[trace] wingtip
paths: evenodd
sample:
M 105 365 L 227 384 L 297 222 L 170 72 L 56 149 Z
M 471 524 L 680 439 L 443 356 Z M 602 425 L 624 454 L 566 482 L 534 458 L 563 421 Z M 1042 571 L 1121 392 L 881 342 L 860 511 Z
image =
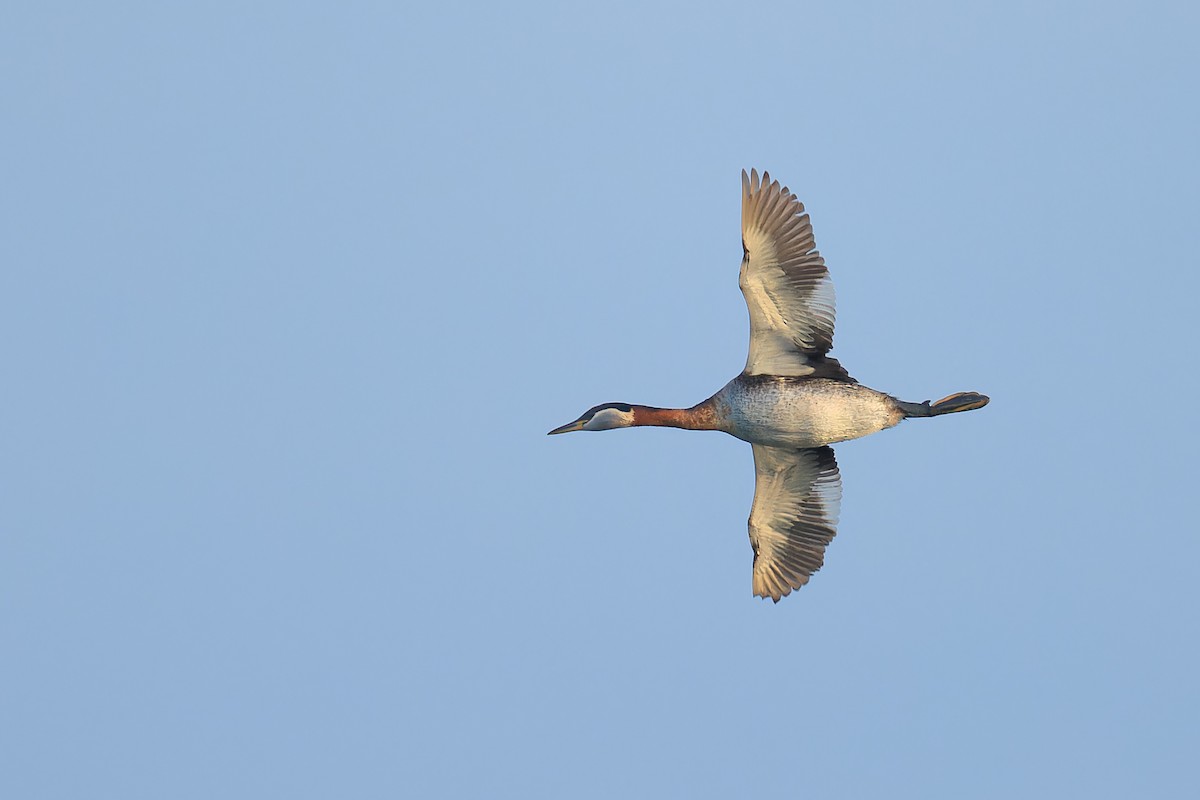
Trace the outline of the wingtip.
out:
M 751 168 L 748 173 L 744 168 L 742 171 L 742 186 L 744 199 L 748 199 L 758 191 L 760 184 L 759 175 L 756 168 Z
M 756 168 L 751 168 L 748 174 L 744 168 L 742 172 L 743 193 L 747 196 L 768 192 L 778 193 L 788 197 L 792 200 L 797 200 L 796 196 L 787 186 L 781 185 L 779 181 L 772 179 L 768 170 L 762 170 L 761 176 Z
M 784 583 L 777 583 L 776 586 L 760 585 L 753 588 L 752 593 L 754 597 L 764 600 L 771 600 L 773 604 L 776 604 L 800 587 L 792 587 Z

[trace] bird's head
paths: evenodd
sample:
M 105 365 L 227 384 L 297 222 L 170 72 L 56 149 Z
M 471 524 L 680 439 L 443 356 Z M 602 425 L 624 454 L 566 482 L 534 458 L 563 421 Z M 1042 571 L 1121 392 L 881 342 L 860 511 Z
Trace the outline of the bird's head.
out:
M 591 408 L 574 421 L 550 431 L 549 435 L 585 430 L 590 431 L 598 431 L 619 428 L 630 427 L 634 425 L 634 410 L 630 404 L 620 403 L 606 403 Z

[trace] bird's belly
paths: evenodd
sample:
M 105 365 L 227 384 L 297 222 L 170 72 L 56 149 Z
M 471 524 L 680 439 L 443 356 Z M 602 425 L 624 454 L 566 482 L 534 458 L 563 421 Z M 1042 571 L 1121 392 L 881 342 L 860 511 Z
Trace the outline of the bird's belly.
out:
M 822 379 L 752 378 L 738 377 L 717 395 L 726 401 L 726 431 L 745 441 L 779 447 L 810 448 L 861 437 L 894 426 L 903 417 L 891 397 L 860 385 Z

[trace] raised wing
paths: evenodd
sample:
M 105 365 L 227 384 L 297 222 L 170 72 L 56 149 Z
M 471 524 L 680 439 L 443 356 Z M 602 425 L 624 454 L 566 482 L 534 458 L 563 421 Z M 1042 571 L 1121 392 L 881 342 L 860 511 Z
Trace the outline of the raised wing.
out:
M 746 373 L 798 376 L 819 375 L 849 379 L 835 360 L 824 358 L 832 346 L 835 312 L 835 292 L 823 259 L 816 247 L 810 219 L 797 197 L 764 172 L 760 181 L 757 171 L 742 172 L 742 234 L 744 253 L 739 282 L 749 310 L 751 330 Z
M 825 549 L 835 536 L 841 496 L 841 480 L 832 447 L 792 450 L 755 444 L 753 450 L 756 472 L 756 490 L 749 521 L 749 536 L 754 553 L 753 574 L 753 594 L 776 602 L 807 583 L 812 574 L 822 566 Z

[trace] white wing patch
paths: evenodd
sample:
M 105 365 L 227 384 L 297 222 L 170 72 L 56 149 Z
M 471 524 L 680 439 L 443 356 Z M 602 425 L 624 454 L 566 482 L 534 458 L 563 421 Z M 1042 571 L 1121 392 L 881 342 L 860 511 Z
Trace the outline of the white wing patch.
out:
M 822 257 L 816 249 L 810 218 L 794 194 L 764 173 L 760 181 L 757 170 L 742 173 L 742 235 L 745 252 L 739 282 L 747 303 L 752 325 L 746 373 L 800 376 L 813 373 L 815 365 L 832 346 L 835 311 L 834 289 Z
M 841 497 L 841 481 L 833 450 L 828 447 L 795 450 L 753 445 L 756 473 L 756 491 L 748 525 L 751 544 L 754 552 L 753 577 L 753 594 L 776 602 L 807 583 L 810 577 L 823 565 L 824 551 L 835 535 Z

